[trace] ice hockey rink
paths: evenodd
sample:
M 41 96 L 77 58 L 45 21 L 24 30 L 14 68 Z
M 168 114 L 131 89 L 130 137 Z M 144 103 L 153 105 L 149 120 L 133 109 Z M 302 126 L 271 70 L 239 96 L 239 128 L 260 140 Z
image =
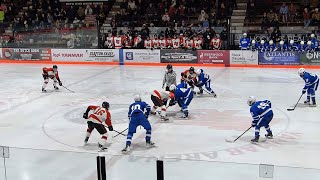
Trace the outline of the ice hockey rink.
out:
M 82 116 L 88 105 L 100 105 L 104 101 L 109 101 L 114 129 L 121 131 L 128 127 L 127 112 L 135 94 L 140 94 L 143 100 L 151 105 L 150 92 L 161 87 L 165 66 L 105 66 L 83 65 L 59 65 L 59 75 L 64 85 L 77 93 L 72 93 L 61 87 L 59 91 L 54 91 L 50 80 L 47 93 L 41 93 L 42 79 L 41 68 L 49 65 L 27 64 L 0 64 L 0 146 L 10 146 L 10 157 L 1 162 L 0 180 L 5 178 L 4 165 L 5 162 L 7 178 L 11 180 L 47 180 L 51 179 L 66 180 L 96 180 L 96 158 L 97 154 L 107 156 L 107 180 L 156 180 L 156 170 L 155 161 L 161 158 L 164 162 L 165 179 L 172 180 L 202 180 L 222 179 L 227 180 L 244 179 L 248 180 L 264 179 L 260 172 L 263 164 L 272 165 L 273 179 L 282 180 L 320 180 L 319 152 L 320 148 L 320 110 L 318 106 L 314 108 L 303 105 L 304 96 L 295 110 L 290 112 L 285 109 L 293 106 L 299 98 L 305 82 L 298 76 L 298 69 L 201 67 L 212 79 L 212 86 L 219 98 L 214 98 L 208 95 L 195 96 L 189 107 L 190 119 L 184 120 L 177 118 L 180 114 L 178 106 L 168 108 L 169 123 L 162 123 L 159 116 L 149 116 L 152 127 L 152 139 L 158 147 L 150 149 L 145 148 L 145 130 L 139 128 L 133 138 L 132 151 L 124 157 L 121 152 L 125 145 L 126 137 L 121 135 L 111 138 L 118 133 L 110 132 L 108 141 L 109 145 L 107 152 L 98 152 L 97 143 L 101 136 L 95 131 L 90 138 L 89 145 L 83 146 L 87 125 Z M 249 143 L 255 134 L 253 129 L 234 143 L 227 143 L 225 139 L 234 139 L 251 126 L 251 118 L 246 100 L 250 96 L 255 96 L 259 100 L 271 99 L 275 116 L 271 124 L 275 139 L 268 140 L 261 138 L 262 142 L 255 144 Z M 189 67 L 173 67 L 179 78 L 182 71 Z M 319 75 L 319 70 L 305 69 Z M 260 134 L 264 136 L 266 130 L 262 129 Z

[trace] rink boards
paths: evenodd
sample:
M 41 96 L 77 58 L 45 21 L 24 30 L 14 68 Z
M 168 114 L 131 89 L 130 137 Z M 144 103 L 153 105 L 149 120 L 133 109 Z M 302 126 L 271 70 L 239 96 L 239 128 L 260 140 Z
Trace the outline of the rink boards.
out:
M 172 49 L 157 49 L 153 50 L 147 49 L 61 49 L 39 48 L 0 48 L 0 57 L 2 63 L 46 63 L 67 64 L 102 64 L 125 65 L 160 65 L 163 63 L 168 63 L 184 65 L 205 66 L 243 67 L 282 67 L 287 68 L 301 66 L 299 65 L 310 66 L 314 68 L 320 68 L 320 52 L 296 52 L 292 51 L 284 52 L 277 51 L 273 52 L 262 52 L 247 50 L 186 50 L 180 49 L 176 50 Z

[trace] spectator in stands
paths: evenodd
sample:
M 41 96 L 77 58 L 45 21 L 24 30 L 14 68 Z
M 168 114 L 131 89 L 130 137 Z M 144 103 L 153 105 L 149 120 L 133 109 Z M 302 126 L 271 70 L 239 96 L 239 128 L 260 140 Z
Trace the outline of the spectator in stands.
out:
M 92 14 L 94 15 L 98 15 L 100 11 L 100 6 L 99 8 L 98 4 L 94 4 L 94 7 L 92 9 Z
M 199 24 L 201 24 L 201 27 L 203 25 L 204 21 L 208 19 L 209 17 L 207 13 L 206 14 L 205 10 L 201 10 L 201 12 L 198 18 Z
M 168 26 L 169 25 L 170 17 L 167 10 L 166 10 L 164 15 L 163 13 L 162 20 L 164 26 Z
M 310 19 L 310 13 L 307 8 L 304 8 L 303 16 L 304 24 L 304 28 L 308 28 L 310 24 L 311 20 Z
M 186 7 L 182 4 L 180 4 L 180 5 L 177 12 L 178 21 L 180 22 L 186 18 L 185 14 L 186 12 Z
M 296 18 L 297 14 L 297 10 L 293 3 L 291 3 L 289 7 L 289 18 L 290 22 L 294 22 Z
M 312 24 L 318 26 L 320 26 L 320 13 L 318 8 L 317 7 L 312 15 Z
M 153 4 L 151 3 L 150 3 L 148 8 L 146 10 L 146 17 L 147 21 L 153 21 L 155 18 L 156 14 L 156 10 Z
M 225 26 L 224 28 L 220 33 L 220 38 L 222 42 L 222 46 L 221 49 L 226 50 L 228 49 L 228 36 L 227 31 Z
M 278 44 L 280 42 L 281 38 L 281 32 L 278 28 L 274 28 L 273 32 L 271 34 L 270 39 L 273 40 L 274 43 Z
M 128 9 L 132 11 L 134 11 L 138 8 L 137 7 L 134 0 L 129 0 L 128 5 Z
M 91 15 L 92 15 L 93 11 L 91 7 L 89 6 L 91 5 L 87 5 L 85 10 L 85 14 L 86 16 Z
M 267 16 L 267 13 L 265 12 L 264 11 L 263 16 L 261 20 L 261 30 L 266 31 L 270 26 L 270 22 Z
M 84 20 L 85 18 L 85 12 L 84 8 L 80 6 L 78 9 L 77 13 L 78 15 L 78 19 L 80 20 Z
M 77 14 L 77 13 L 74 7 L 72 6 L 71 5 L 67 12 L 67 18 L 69 18 L 69 20 L 73 21 Z
M 282 22 L 283 23 L 289 22 L 288 21 L 288 10 L 289 12 L 288 7 L 286 4 L 287 3 L 283 3 L 281 7 L 280 6 L 280 11 L 279 11 L 281 16 Z
M 210 16 L 209 15 L 209 20 L 210 26 L 214 26 L 212 27 L 217 26 L 218 22 L 217 23 L 216 11 L 213 11 L 212 9 Z
M 269 9 L 271 10 L 267 13 L 267 17 L 270 23 L 273 24 L 276 18 L 276 14 L 274 13 L 272 9 Z
M 256 8 L 256 4 L 254 0 L 250 0 L 247 5 L 247 15 L 249 22 L 253 22 L 256 16 L 256 10 L 257 12 Z
M 227 15 L 227 10 L 225 5 L 224 2 L 221 2 L 219 12 L 219 19 L 225 19 Z

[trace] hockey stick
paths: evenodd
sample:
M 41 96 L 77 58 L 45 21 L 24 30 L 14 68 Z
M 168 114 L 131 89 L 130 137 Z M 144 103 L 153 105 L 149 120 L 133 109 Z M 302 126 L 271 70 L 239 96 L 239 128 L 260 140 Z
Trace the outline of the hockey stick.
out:
M 119 132 L 115 130 L 114 131 L 118 133 L 117 135 L 113 136 L 113 138 L 116 137 L 121 134 L 121 135 L 126 136 L 128 136 L 122 133 L 127 130 L 129 129 L 127 127 L 126 129 L 120 132 Z
M 299 99 L 293 108 L 288 108 L 287 111 L 293 111 L 295 109 L 303 95 L 302 93 Z
M 208 91 L 207 90 L 203 88 L 204 91 L 210 95 L 214 95 Z M 212 96 L 215 98 L 217 98 L 217 95 L 215 93 L 216 96 Z
M 62 85 L 62 87 L 63 87 L 69 91 L 73 93 L 75 93 L 75 92 Z
M 248 131 L 253 127 L 251 125 L 248 129 L 235 139 L 234 140 L 230 140 L 226 139 L 226 142 L 233 143 L 239 139 L 241 137 Z

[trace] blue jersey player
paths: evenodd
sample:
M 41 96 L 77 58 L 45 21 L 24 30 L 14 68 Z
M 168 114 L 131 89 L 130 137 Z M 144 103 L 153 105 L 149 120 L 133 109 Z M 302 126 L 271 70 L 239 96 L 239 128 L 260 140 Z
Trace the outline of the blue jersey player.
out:
M 267 132 L 266 137 L 271 139 L 273 136 L 272 132 L 269 126 L 269 123 L 272 121 L 273 117 L 273 112 L 271 108 L 271 102 L 268 100 L 260 101 L 256 101 L 255 97 L 251 96 L 248 100 L 247 103 L 250 107 L 251 105 L 250 112 L 253 119 L 252 123 L 252 127 L 255 127 L 255 138 L 250 141 L 254 142 L 258 142 L 259 141 L 260 133 L 260 128 L 264 126 Z
M 250 39 L 247 37 L 247 33 L 244 33 L 242 38 L 240 40 L 239 44 L 239 48 L 242 50 L 249 50 L 251 45 L 250 43 Z
M 177 85 L 175 92 L 175 101 L 177 101 L 179 105 L 182 109 L 183 113 L 184 113 L 182 117 L 181 115 L 181 118 L 188 118 L 188 107 L 193 98 L 193 92 L 192 88 L 188 87 L 189 86 L 185 83 L 187 82 L 182 82 L 181 84 Z
M 212 90 L 210 86 L 211 86 L 211 80 L 209 75 L 205 73 L 202 69 L 198 69 L 197 71 L 198 79 L 197 87 L 199 87 L 200 92 L 197 94 L 203 94 L 203 88 L 201 87 L 205 86 L 206 90 L 207 88 L 208 93 L 214 96 L 214 97 L 218 97 L 217 96 L 213 90 Z
M 305 94 L 307 91 L 307 100 L 303 102 L 306 104 L 309 104 L 310 106 L 315 107 L 316 105 L 315 93 L 317 90 L 319 82 L 319 79 L 317 75 L 312 73 L 306 72 L 304 68 L 300 68 L 298 72 L 300 77 L 305 81 L 305 85 L 302 91 L 302 94 Z M 310 100 L 310 96 L 312 100 L 312 105 L 310 101 Z
M 130 105 L 128 115 L 130 121 L 129 124 L 127 138 L 126 143 L 126 147 L 121 152 L 126 153 L 130 151 L 130 149 L 132 138 L 134 133 L 136 133 L 136 129 L 140 124 L 146 131 L 146 140 L 147 148 L 150 148 L 154 146 L 154 144 L 151 140 L 151 126 L 147 118 L 150 112 L 151 108 L 146 102 L 141 101 L 141 97 L 137 94 L 134 98 L 135 102 Z

